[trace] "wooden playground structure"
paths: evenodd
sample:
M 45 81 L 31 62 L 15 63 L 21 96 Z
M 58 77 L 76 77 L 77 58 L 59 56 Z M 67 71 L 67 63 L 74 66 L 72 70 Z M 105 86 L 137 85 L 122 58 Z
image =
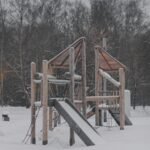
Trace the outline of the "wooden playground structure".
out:
M 119 116 L 119 120 L 120 130 L 124 129 L 125 121 L 125 98 L 124 94 L 125 86 L 125 73 L 126 67 L 124 65 L 114 58 L 101 47 L 99 46 L 95 46 L 95 95 L 91 96 L 87 96 L 86 75 L 86 45 L 85 38 L 81 37 L 68 47 L 62 51 L 57 55 L 53 58 L 48 61 L 43 59 L 42 66 L 42 73 L 37 72 L 36 65 L 33 61 L 31 64 L 31 143 L 34 144 L 36 143 L 36 113 L 37 107 L 42 107 L 43 113 L 42 141 L 43 145 L 48 144 L 48 130 L 52 130 L 54 122 L 54 117 L 56 110 L 59 112 L 58 115 L 61 114 L 68 123 L 70 127 L 70 145 L 74 144 L 74 131 L 79 135 L 86 145 L 94 145 L 95 143 L 89 136 L 87 132 L 86 134 L 86 129 L 82 129 L 77 121 L 71 116 L 70 112 L 74 113 L 84 123 L 93 135 L 90 136 L 97 138 L 97 134 L 95 130 L 87 121 L 87 112 L 86 108 L 89 101 L 95 103 L 95 121 L 96 125 L 101 125 L 102 111 L 101 110 L 107 109 L 113 114 L 111 107 L 115 105 L 115 109 L 117 108 Z M 109 86 L 107 80 L 114 86 Z M 106 107 L 104 109 L 104 103 Z M 116 80 L 119 78 L 119 81 Z M 70 111 L 66 109 L 70 109 Z
M 96 103 L 95 112 L 96 120 L 95 118 L 96 125 L 101 125 L 101 121 L 100 118 L 102 118 L 100 111 L 99 112 L 100 106 L 98 105 L 103 104 L 107 104 L 107 108 L 106 106 L 105 109 L 109 109 L 113 104 L 119 104 L 119 112 L 120 125 L 120 129 L 124 129 L 125 119 L 125 100 L 124 96 L 125 84 L 125 71 L 126 67 L 124 65 L 114 58 L 101 47 L 99 46 L 95 46 L 95 96 L 88 96 L 86 97 L 86 101 L 91 101 Z M 110 93 L 110 91 L 111 90 L 107 89 L 107 80 L 111 83 L 112 83 L 114 87 L 110 88 L 112 89 Z M 111 73 L 115 73 L 118 77 L 119 75 L 119 82 L 110 75 Z

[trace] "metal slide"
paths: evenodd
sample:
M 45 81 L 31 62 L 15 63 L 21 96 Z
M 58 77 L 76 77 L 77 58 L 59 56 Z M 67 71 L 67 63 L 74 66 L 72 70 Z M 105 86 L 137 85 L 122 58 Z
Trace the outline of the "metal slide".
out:
M 103 141 L 100 137 L 97 132 L 89 123 L 81 114 L 72 104 L 69 100 L 62 101 L 56 100 L 54 100 L 53 103 L 53 105 L 57 110 L 63 117 L 67 122 L 69 125 L 77 134 L 87 146 L 95 145 L 102 142 Z
M 119 126 L 120 124 L 120 119 L 119 110 L 111 109 L 109 109 L 109 112 L 114 119 Z M 126 114 L 125 117 L 125 125 L 129 125 L 127 126 L 132 125 L 132 123 L 128 117 L 127 116 Z
M 113 109 L 109 108 L 108 110 L 111 115 L 119 126 L 120 126 L 120 119 L 119 110 L 114 109 L 112 108 Z M 132 125 L 132 123 L 126 114 L 125 115 L 125 125 L 128 126 Z M 91 111 L 87 113 L 87 117 L 89 118 L 94 115 L 95 115 L 95 106 Z

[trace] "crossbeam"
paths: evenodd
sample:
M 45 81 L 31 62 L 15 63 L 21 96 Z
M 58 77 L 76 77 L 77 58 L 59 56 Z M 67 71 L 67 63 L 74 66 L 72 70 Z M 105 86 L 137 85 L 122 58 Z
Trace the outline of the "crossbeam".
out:
M 35 75 L 35 79 L 42 79 L 43 77 L 43 73 L 36 72 Z M 47 75 L 47 78 L 50 79 L 56 79 L 56 77 L 52 75 Z
M 70 83 L 70 80 L 54 79 L 48 79 L 48 83 L 50 84 L 61 85 L 65 85 Z M 37 79 L 32 80 L 35 82 L 33 83 L 40 84 L 42 81 L 42 79 L 37 80 Z M 75 84 L 80 84 L 80 81 L 76 81 Z
M 72 75 L 74 76 L 74 80 L 81 80 L 82 78 L 80 75 L 76 74 Z M 70 72 L 65 72 L 64 76 L 65 76 L 66 79 L 70 79 L 70 75 L 71 77 Z
M 48 82 L 52 84 L 63 85 L 71 83 L 70 82 L 70 80 L 66 80 L 54 79 L 48 79 Z
M 33 82 L 37 84 L 40 84 L 42 80 L 41 79 L 39 80 L 34 79 Z
M 118 97 L 120 96 L 87 96 L 86 99 L 86 101 L 95 101 L 96 103 L 97 99 L 99 101 L 109 100 L 112 101 L 120 98 Z

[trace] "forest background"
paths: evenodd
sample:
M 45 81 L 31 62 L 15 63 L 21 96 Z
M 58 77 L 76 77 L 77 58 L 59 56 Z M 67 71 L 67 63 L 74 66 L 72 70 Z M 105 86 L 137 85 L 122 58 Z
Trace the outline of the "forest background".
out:
M 66 0 L 0 0 L 0 75 L 0 101 L 1 105 L 29 106 L 30 102 L 30 64 L 33 60 L 37 65 L 38 70 L 40 71 L 42 60 L 47 59 L 48 60 L 57 54 L 78 38 L 82 36 L 86 36 L 87 48 L 87 85 L 94 89 L 94 45 L 102 45 L 102 39 L 107 37 L 107 49 L 109 53 L 126 65 L 128 69 L 126 73 L 126 89 L 131 90 L 131 101 L 133 106 L 141 105 L 145 106 L 150 104 L 150 94 L 149 90 L 150 86 L 150 27 L 149 29 L 150 19 L 146 11 L 147 4 L 145 0 L 130 0 L 126 1 L 116 0 L 101 0 L 81 1 L 77 0 L 72 1 Z

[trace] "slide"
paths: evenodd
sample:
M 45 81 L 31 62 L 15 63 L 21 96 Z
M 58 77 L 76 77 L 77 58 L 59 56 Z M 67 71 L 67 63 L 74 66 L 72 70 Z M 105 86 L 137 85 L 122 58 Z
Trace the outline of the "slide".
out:
M 120 119 L 118 118 L 120 118 L 119 114 L 119 110 L 113 109 L 109 109 L 109 112 L 119 126 L 120 124 Z M 132 125 L 132 123 L 128 117 L 127 116 L 126 114 L 125 117 L 125 125 Z
M 119 110 L 109 108 L 108 110 L 111 115 L 114 119 L 118 125 L 120 125 L 120 121 Z M 87 114 L 87 118 L 89 118 L 94 115 L 95 115 L 95 107 L 93 107 L 93 109 L 89 112 Z M 129 116 L 125 115 L 125 125 L 130 126 L 128 125 L 132 125 L 132 123 L 128 117 Z
M 54 106 L 61 115 L 62 115 L 69 125 L 77 134 L 87 146 L 95 145 L 102 142 L 104 140 L 102 140 L 97 132 L 90 124 L 80 113 L 72 104 L 69 100 L 62 101 L 54 100 Z

